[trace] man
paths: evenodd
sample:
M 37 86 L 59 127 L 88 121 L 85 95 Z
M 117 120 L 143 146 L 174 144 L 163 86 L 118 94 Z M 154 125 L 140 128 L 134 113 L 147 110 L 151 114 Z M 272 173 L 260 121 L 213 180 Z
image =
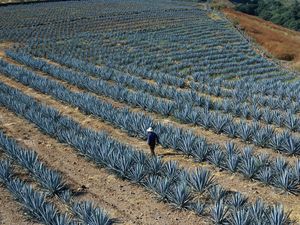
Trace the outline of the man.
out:
M 150 147 L 150 149 L 152 156 L 155 156 L 155 150 L 154 152 L 156 144 L 160 142 L 159 141 L 157 134 L 153 131 L 152 127 L 149 127 L 147 130 L 148 135 L 147 136 L 147 142 Z

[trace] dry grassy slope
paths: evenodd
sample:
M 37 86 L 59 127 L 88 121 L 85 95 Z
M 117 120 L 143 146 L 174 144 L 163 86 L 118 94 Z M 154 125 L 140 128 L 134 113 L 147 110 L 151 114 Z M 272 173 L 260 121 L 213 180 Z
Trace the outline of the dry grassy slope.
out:
M 240 28 L 242 29 L 253 39 L 272 55 L 278 59 L 279 59 L 289 63 L 287 64 L 300 71 L 300 33 L 274 24 L 254 16 L 248 15 L 228 8 L 223 10 L 227 17 L 235 22 L 239 24 Z

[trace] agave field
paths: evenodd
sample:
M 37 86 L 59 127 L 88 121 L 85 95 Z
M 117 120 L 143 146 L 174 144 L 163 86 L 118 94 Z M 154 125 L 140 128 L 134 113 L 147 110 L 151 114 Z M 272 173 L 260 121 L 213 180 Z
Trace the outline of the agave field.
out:
M 171 0 L 87 0 L 37 3 L 0 7 L 0 192 L 0 224 L 93 225 L 127 224 L 191 224 L 274 225 L 300 224 L 300 84 L 299 75 L 282 67 L 276 62 L 261 55 L 254 44 L 220 12 L 212 10 L 207 5 Z M 152 157 L 146 142 L 147 135 L 146 130 L 151 126 L 160 138 L 156 151 L 157 155 Z

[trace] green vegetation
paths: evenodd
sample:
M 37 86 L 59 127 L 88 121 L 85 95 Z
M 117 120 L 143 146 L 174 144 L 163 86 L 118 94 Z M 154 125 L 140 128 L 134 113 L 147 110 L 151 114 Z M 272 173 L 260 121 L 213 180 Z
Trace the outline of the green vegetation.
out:
M 242 12 L 253 15 L 258 16 L 264 19 L 285 27 L 299 31 L 300 31 L 300 2 L 296 0 L 285 1 L 273 0 L 237 0 L 232 2 L 238 3 L 236 9 Z

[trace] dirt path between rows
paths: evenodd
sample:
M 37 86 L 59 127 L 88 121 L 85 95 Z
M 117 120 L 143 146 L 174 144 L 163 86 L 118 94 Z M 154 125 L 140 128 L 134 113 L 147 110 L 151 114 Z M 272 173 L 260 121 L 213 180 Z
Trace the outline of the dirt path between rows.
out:
M 282 202 L 287 209 L 293 209 L 292 217 L 300 221 L 298 213 L 300 211 L 299 196 L 294 196 L 283 194 L 284 195 L 278 194 L 278 191 L 271 187 L 262 185 L 258 182 L 246 180 L 239 175 L 233 175 L 227 172 L 214 169 L 214 168 L 206 163 L 201 164 L 211 170 L 212 170 L 216 178 L 216 180 L 226 188 L 234 191 L 238 191 L 249 197 L 252 201 L 259 196 L 267 202 Z M 83 114 L 76 109 L 67 105 L 64 105 L 48 96 L 37 92 L 21 84 L 1 76 L 0 80 L 13 87 L 17 88 L 27 94 L 34 97 L 40 101 L 57 109 L 65 115 L 71 117 L 84 126 L 97 130 L 104 130 L 114 137 L 139 149 L 148 152 L 148 147 L 146 143 L 135 138 L 129 137 L 126 133 L 114 128 L 110 125 L 99 120 L 99 119 L 92 116 L 87 116 Z M 157 150 L 157 153 L 162 156 L 164 160 L 175 160 L 179 162 L 182 167 L 189 168 L 193 168 L 200 165 L 195 163 L 190 159 L 188 159 L 170 149 L 163 149 L 159 146 Z M 35 140 L 39 140 L 38 136 Z

